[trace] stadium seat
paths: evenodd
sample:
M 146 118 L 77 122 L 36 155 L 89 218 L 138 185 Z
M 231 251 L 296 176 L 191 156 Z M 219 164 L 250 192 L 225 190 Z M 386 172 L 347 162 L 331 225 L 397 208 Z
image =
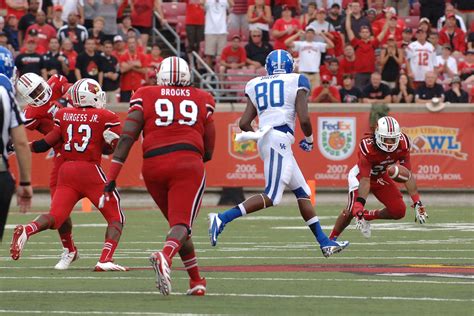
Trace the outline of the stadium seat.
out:
M 177 16 L 176 31 L 180 37 L 181 39 L 186 38 L 186 32 L 185 23 L 186 17 L 181 15 L 179 16 Z
M 168 23 L 173 25 L 177 24 L 177 17 L 180 16 L 185 16 L 186 12 L 186 3 L 174 2 L 162 2 L 162 8 L 165 18 L 168 22 Z
M 472 89 L 474 88 L 474 84 L 472 83 L 470 83 L 462 82 L 462 89 L 467 92 L 471 97 L 472 95 L 472 91 L 473 93 Z
M 417 29 L 419 24 L 420 17 L 418 16 L 408 16 L 403 18 L 404 22 L 405 20 L 406 27 L 409 27 L 413 29 Z

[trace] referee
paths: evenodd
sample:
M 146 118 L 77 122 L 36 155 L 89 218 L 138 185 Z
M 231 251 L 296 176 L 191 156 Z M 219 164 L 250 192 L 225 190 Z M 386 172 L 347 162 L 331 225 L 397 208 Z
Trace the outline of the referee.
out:
M 15 190 L 15 183 L 9 170 L 7 149 L 10 138 L 16 152 L 16 156 L 19 168 L 20 180 L 20 184 L 17 193 L 17 202 L 20 207 L 20 212 L 26 212 L 31 206 L 32 191 L 30 174 L 31 172 L 31 155 L 21 115 L 17 104 L 14 97 L 14 90 L 11 80 L 14 70 L 13 58 L 11 52 L 0 45 L 0 132 L 1 130 L 0 145 L 1 156 L 0 163 L 0 244 L 2 239 L 12 196 Z

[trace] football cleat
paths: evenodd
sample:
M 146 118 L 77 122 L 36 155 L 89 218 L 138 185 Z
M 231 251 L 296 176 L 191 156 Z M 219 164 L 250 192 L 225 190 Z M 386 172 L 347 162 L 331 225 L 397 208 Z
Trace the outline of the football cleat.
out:
M 97 262 L 96 266 L 95 266 L 93 271 L 98 272 L 116 271 L 120 272 L 129 271 L 129 269 L 128 267 L 124 267 L 115 263 L 111 261 L 107 262 Z
M 417 222 L 417 221 L 421 224 L 422 224 L 426 223 L 426 219 L 429 217 L 426 211 L 424 205 L 420 202 L 422 201 L 417 201 L 412 207 L 414 208 L 415 212 L 415 222 Z
M 79 255 L 76 247 L 74 251 L 70 252 L 67 248 L 63 248 L 63 253 L 61 254 L 61 258 L 59 262 L 56 264 L 54 268 L 58 270 L 64 270 L 68 269 L 71 263 L 79 259 Z
M 10 254 L 13 260 L 18 260 L 20 257 L 23 249 L 28 239 L 26 232 L 25 226 L 21 225 L 18 225 L 14 230 L 11 244 L 10 249 Z
M 362 235 L 367 238 L 370 238 L 371 234 L 371 232 L 370 223 L 367 221 L 362 217 L 363 218 L 356 218 L 356 224 L 355 228 L 361 231 Z
M 209 226 L 209 233 L 210 241 L 212 246 L 216 246 L 217 242 L 217 238 L 219 234 L 224 230 L 225 225 L 219 217 L 217 213 L 210 213 L 208 214 Z
M 331 239 L 329 243 L 325 245 L 320 247 L 324 257 L 328 258 L 332 255 L 340 252 L 349 245 L 349 241 L 333 241 Z
M 149 259 L 155 271 L 156 275 L 156 286 L 163 295 L 169 295 L 171 292 L 171 273 L 170 266 L 168 262 L 170 261 L 165 254 L 160 251 L 152 254 Z
M 206 279 L 204 278 L 200 279 L 202 280 L 196 281 L 190 280 L 190 288 L 187 290 L 186 295 L 199 296 L 204 296 L 206 292 Z

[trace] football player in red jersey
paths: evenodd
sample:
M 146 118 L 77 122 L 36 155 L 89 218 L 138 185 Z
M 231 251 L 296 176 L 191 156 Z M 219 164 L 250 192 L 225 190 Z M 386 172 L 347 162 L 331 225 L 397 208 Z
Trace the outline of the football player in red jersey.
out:
M 58 110 L 63 106 L 57 101 L 66 95 L 68 90 L 72 86 L 63 75 L 53 75 L 47 82 L 40 76 L 34 73 L 26 73 L 19 78 L 17 85 L 17 89 L 21 97 L 27 104 L 24 110 L 25 122 L 26 128 L 37 131 L 44 135 L 53 130 L 54 124 L 54 116 Z M 72 222 L 69 217 L 58 230 L 63 247 L 63 251 L 60 261 L 55 265 L 55 269 L 63 270 L 67 269 L 72 262 L 78 258 L 78 253 L 72 238 Z M 58 172 L 63 160 L 60 153 L 61 144 L 57 144 L 54 148 L 53 168 L 50 175 L 50 193 L 52 201 L 56 188 Z
M 191 235 L 192 225 L 198 214 L 205 185 L 205 177 L 204 162 L 211 160 L 215 139 L 215 129 L 212 116 L 215 107 L 213 98 L 208 92 L 190 86 L 190 74 L 188 64 L 182 58 L 170 57 L 163 60 L 157 75 L 158 86 L 149 86 L 138 89 L 132 97 L 128 116 L 114 154 L 108 177 L 109 181 L 104 190 L 104 197 L 110 196 L 115 187 L 117 177 L 130 149 L 142 131 L 144 136 L 142 147 L 144 158 L 142 172 L 147 189 L 169 223 L 170 228 L 163 249 L 151 255 L 150 260 L 156 273 L 156 286 L 164 296 L 171 293 L 170 269 L 173 258 L 178 252 L 190 277 L 190 288 L 187 292 L 188 295 L 204 295 L 206 290 L 206 280 L 200 276 Z
M 330 235 L 330 239 L 337 239 L 342 232 L 350 223 L 352 218 L 356 217 L 356 228 L 360 230 L 365 237 L 370 237 L 371 233 L 369 221 L 377 219 L 389 219 L 398 220 L 405 216 L 406 207 L 402 195 L 394 181 L 389 177 L 386 171 L 389 166 L 398 163 L 411 171 L 410 154 L 410 142 L 408 137 L 401 132 L 399 124 L 393 117 L 386 116 L 379 119 L 374 135 L 363 138 L 360 143 L 358 163 L 351 169 L 348 176 L 349 192 L 348 205 L 340 214 Z M 412 175 L 405 184 L 406 189 L 411 197 L 415 211 L 415 219 L 421 224 L 425 223 L 427 215 L 418 193 L 415 179 Z M 364 207 L 369 191 L 386 207 L 376 210 L 366 210 Z
M 27 225 L 18 225 L 14 230 L 10 253 L 13 260 L 18 260 L 27 240 L 34 234 L 47 229 L 58 229 L 70 215 L 74 206 L 80 199 L 85 197 L 91 200 L 94 205 L 98 206 L 106 179 L 105 175 L 100 166 L 101 158 L 104 148 L 108 148 L 108 153 L 112 152 L 120 134 L 120 121 L 116 114 L 103 108 L 105 103 L 105 93 L 94 79 L 82 79 L 75 83 L 71 89 L 71 95 L 73 107 L 60 109 L 55 116 L 53 130 L 42 139 L 31 144 L 31 151 L 36 152 L 44 152 L 60 143 L 63 162 L 59 170 L 56 191 L 53 197 L 51 208 L 49 214 L 41 215 Z M 113 262 L 113 255 L 121 235 L 124 219 L 124 215 L 121 210 L 118 192 L 114 190 L 111 194 L 109 201 L 102 206 L 100 210 L 108 224 L 106 232 L 105 243 L 99 261 L 95 267 L 94 271 L 124 271 L 128 269 Z

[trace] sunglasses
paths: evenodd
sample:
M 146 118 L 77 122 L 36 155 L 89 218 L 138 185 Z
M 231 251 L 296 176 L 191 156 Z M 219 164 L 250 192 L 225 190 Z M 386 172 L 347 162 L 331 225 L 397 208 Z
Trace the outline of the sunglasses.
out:
M 262 37 L 262 35 L 253 35 L 250 37 Z

